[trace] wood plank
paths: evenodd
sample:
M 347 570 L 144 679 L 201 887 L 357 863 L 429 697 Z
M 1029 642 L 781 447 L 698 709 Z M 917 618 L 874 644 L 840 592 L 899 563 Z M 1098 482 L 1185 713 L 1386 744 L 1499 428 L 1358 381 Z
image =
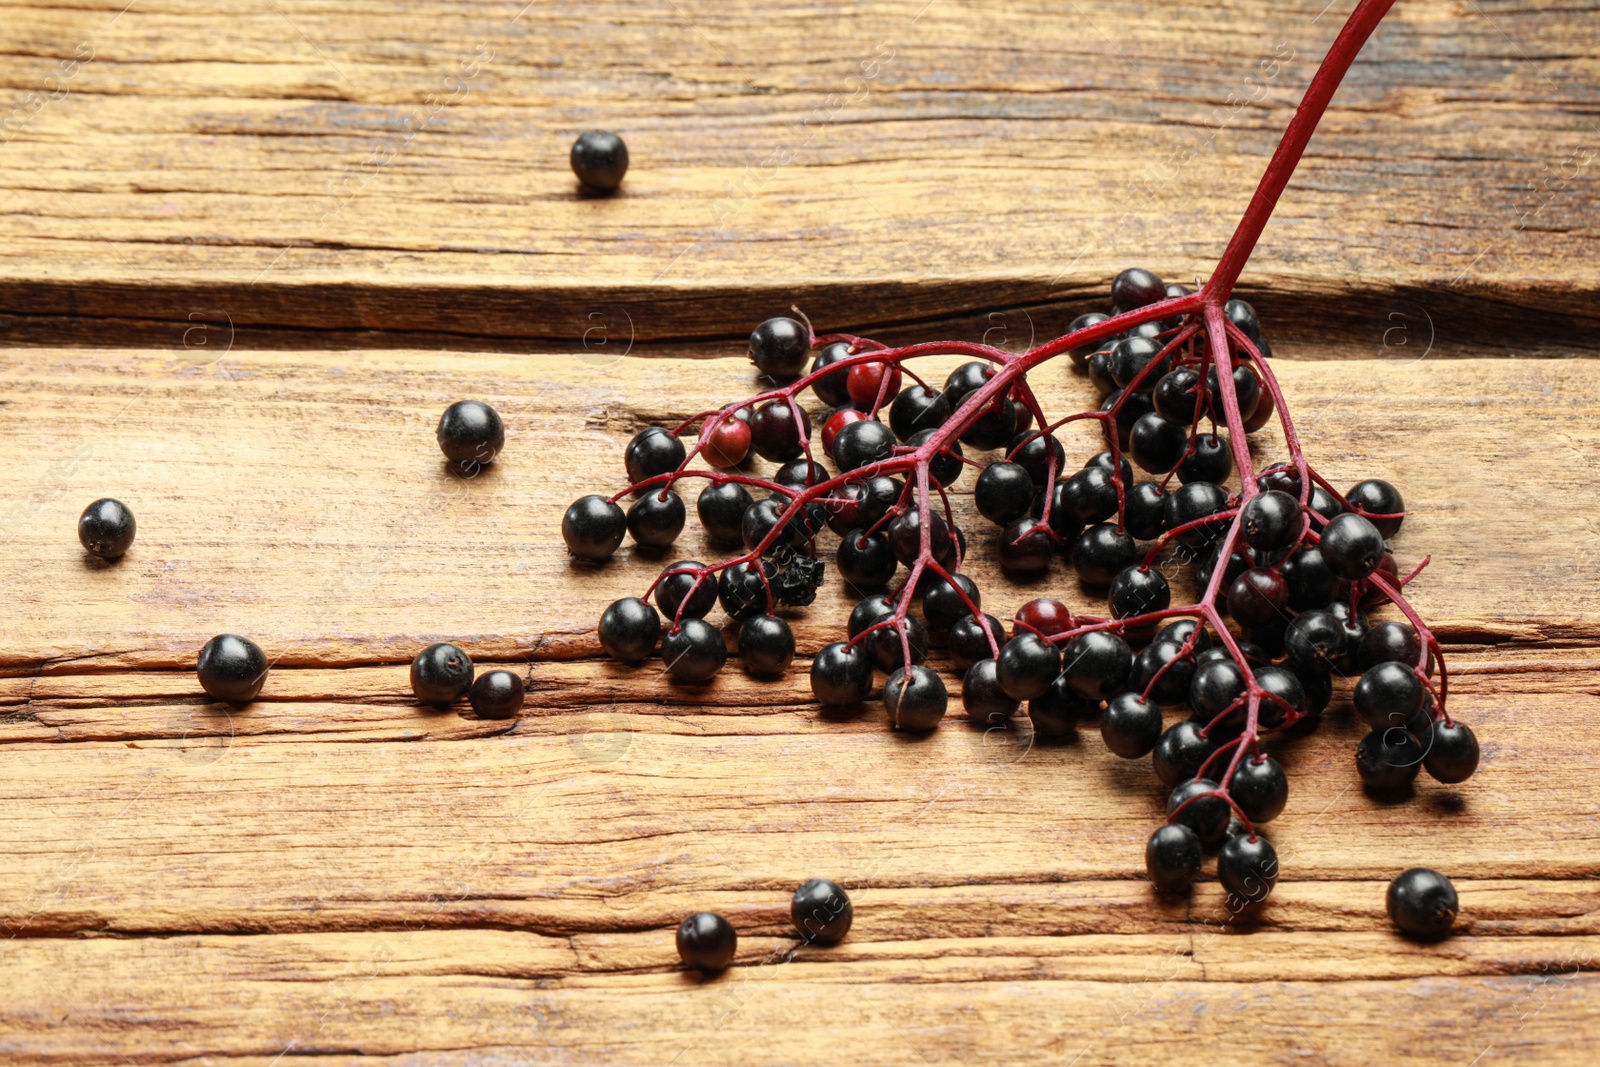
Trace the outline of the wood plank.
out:
M 1208 272 L 1344 8 L 1234 0 L 1189 10 L 1110 0 L 1088 12 L 1034 4 L 879 2 L 781 7 L 744 0 L 617 0 L 602 13 L 548 4 L 282 1 L 247 13 L 207 0 L 128 6 L 19 2 L 4 5 L 12 46 L 0 60 L 0 83 L 13 94 L 0 161 L 0 335 L 15 343 L 178 343 L 198 321 L 229 324 L 243 342 L 278 344 L 306 329 L 350 343 L 560 341 L 575 349 L 597 314 L 630 323 L 635 339 L 733 338 L 794 301 L 818 311 L 821 324 L 867 328 L 1019 306 L 1064 316 L 1134 260 L 1182 280 Z M 1580 5 L 1410 0 L 1397 8 L 1357 62 L 1245 280 L 1248 295 L 1291 337 L 1335 336 L 1379 351 L 1396 313 L 1435 332 L 1440 355 L 1487 343 L 1509 350 L 1594 344 L 1594 116 L 1600 79 L 1600 24 Z M 565 159 L 575 131 L 610 126 L 627 136 L 634 162 L 621 197 L 579 198 Z

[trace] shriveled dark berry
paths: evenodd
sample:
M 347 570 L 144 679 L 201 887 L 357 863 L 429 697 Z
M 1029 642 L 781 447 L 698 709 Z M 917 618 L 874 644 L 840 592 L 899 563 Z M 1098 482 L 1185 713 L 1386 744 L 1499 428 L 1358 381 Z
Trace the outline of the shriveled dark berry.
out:
M 410 684 L 414 694 L 420 702 L 442 706 L 452 704 L 468 691 L 474 680 L 474 665 L 469 655 L 452 643 L 435 643 L 421 650 L 413 660 L 410 670 Z
M 986 658 L 973 663 L 963 676 L 962 701 L 970 722 L 979 725 L 999 725 L 1009 721 L 1019 709 L 1019 700 L 1005 692 L 995 660 Z
M 263 686 L 268 670 L 268 662 L 261 648 L 251 640 L 234 634 L 221 634 L 210 639 L 203 647 L 198 657 L 196 670 L 200 684 L 207 694 L 220 701 L 242 704 L 253 701 Z
M 915 731 L 933 730 L 943 718 L 947 708 L 948 698 L 943 681 L 934 671 L 922 666 L 912 666 L 895 670 L 884 685 L 884 700 L 893 728 Z
M 601 616 L 598 629 L 601 646 L 612 657 L 624 662 L 637 664 L 646 659 L 654 649 L 661 630 L 661 617 L 654 607 L 635 597 L 629 597 L 612 602 Z
M 786 620 L 770 615 L 754 615 L 747 619 L 740 628 L 737 641 L 738 654 L 743 665 L 750 674 L 761 676 L 778 676 L 787 670 L 795 655 L 795 638 Z
M 1214 845 L 1222 841 L 1227 831 L 1231 810 L 1226 802 L 1213 794 L 1218 788 L 1217 783 L 1208 779 L 1191 779 L 1178 785 L 1169 796 L 1167 804 L 1168 821 L 1188 826 L 1194 830 L 1203 845 Z
M 441 416 L 436 431 L 436 438 L 443 453 L 458 471 L 471 473 L 493 462 L 504 446 L 505 434 L 503 422 L 495 409 L 480 401 L 464 400 L 450 405 Z
M 853 905 L 845 890 L 838 883 L 825 879 L 811 879 L 801 885 L 796 891 L 791 901 L 790 911 L 791 921 L 800 939 L 805 942 L 831 945 L 839 942 L 847 935 L 853 923 Z
M 871 693 L 873 676 L 872 663 L 861 646 L 849 647 L 843 642 L 836 642 L 823 647 L 812 661 L 810 679 L 813 694 L 821 704 L 834 706 L 854 704 L 866 700 Z
M 110 498 L 103 498 L 90 503 L 80 515 L 77 526 L 80 543 L 88 552 L 103 559 L 114 560 L 124 555 L 133 543 L 136 533 L 136 521 L 130 509 L 120 501 Z
M 683 620 L 677 629 L 668 631 L 661 641 L 662 659 L 668 673 L 674 681 L 690 684 L 700 684 L 709 681 L 722 667 L 726 661 L 728 652 L 726 642 L 720 631 L 702 619 L 693 618 Z
M 1117 755 L 1126 759 L 1142 758 L 1153 750 L 1162 735 L 1162 716 L 1160 708 L 1154 701 L 1148 701 L 1138 693 L 1128 692 L 1112 697 L 1101 716 L 1101 735 L 1108 749 Z
M 1406 934 L 1420 938 L 1437 938 L 1448 934 L 1460 911 L 1459 897 L 1451 881 L 1436 871 L 1425 868 L 1411 868 L 1396 876 L 1387 889 L 1386 902 L 1388 915 L 1397 928 Z
M 1148 876 L 1158 889 L 1170 892 L 1186 891 L 1199 874 L 1202 860 L 1202 845 L 1198 835 L 1187 825 L 1168 823 L 1153 832 L 1147 844 L 1145 856 Z
M 618 135 L 609 131 L 587 131 L 575 139 L 570 152 L 570 165 L 578 180 L 590 190 L 606 193 L 616 190 L 621 184 L 628 169 L 629 157 L 626 145 Z
M 1277 880 L 1279 868 L 1277 855 L 1272 845 L 1263 837 L 1239 832 L 1226 840 L 1219 851 L 1217 864 L 1218 880 L 1227 892 L 1247 903 L 1259 903 L 1269 895 Z
M 798 376 L 805 367 L 805 359 L 810 346 L 810 333 L 803 323 L 789 317 L 774 317 L 763 322 L 755 328 L 750 337 L 749 357 L 761 373 L 772 377 L 786 379 Z
M 676 935 L 677 951 L 685 966 L 711 973 L 723 971 L 732 963 L 737 950 L 737 935 L 731 924 L 720 915 L 710 912 L 700 912 L 689 916 L 678 927 Z
M 1461 722 L 1446 722 L 1442 719 L 1432 721 L 1424 764 L 1424 768 L 1431 777 L 1444 784 L 1457 784 L 1469 779 L 1479 765 L 1480 747 L 1473 730 Z
M 487 672 L 476 679 L 469 690 L 469 700 L 475 714 L 482 719 L 503 719 L 515 717 L 524 704 L 524 683 L 521 676 L 509 670 L 500 669 Z

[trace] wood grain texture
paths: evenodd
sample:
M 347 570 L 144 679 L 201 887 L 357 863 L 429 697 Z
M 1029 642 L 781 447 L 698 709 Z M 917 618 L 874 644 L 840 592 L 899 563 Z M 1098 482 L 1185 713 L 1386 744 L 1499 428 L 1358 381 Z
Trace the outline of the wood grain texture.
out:
M 749 0 L 623 0 L 599 10 L 547 3 L 281 0 L 245 11 L 203 0 L 156 5 L 8 3 L 0 83 L 12 96 L 0 149 L 0 334 L 14 342 L 115 345 L 181 336 L 198 322 L 230 324 L 242 343 L 289 345 L 303 331 L 323 331 L 313 345 L 579 343 L 599 315 L 628 323 L 635 339 L 730 339 L 797 301 L 827 326 L 883 327 L 1018 306 L 1061 317 L 1133 261 L 1183 280 L 1209 271 L 1345 7 L 1243 0 L 1186 8 L 1113 0 L 1090 7 L 926 0 L 774 6 Z M 1439 354 L 1593 348 L 1599 22 L 1586 4 L 1406 0 L 1358 60 L 1245 279 L 1246 293 L 1291 337 L 1337 337 L 1379 352 L 1397 314 L 1435 338 Z M 581 198 L 565 161 L 574 134 L 597 125 L 624 133 L 634 161 L 622 196 Z
M 291 1054 L 327 1064 L 903 1062 L 1170 1063 L 1175 1041 L 1247 1064 L 1587 1064 L 1600 1004 L 1600 823 L 1597 819 L 1600 609 L 1592 516 L 1550 502 L 1585 499 L 1600 451 L 1599 395 L 1585 362 L 1279 362 L 1309 453 L 1338 483 L 1378 474 L 1401 485 L 1412 513 L 1397 543 L 1403 564 L 1434 554 L 1414 593 L 1453 653 L 1453 708 L 1485 741 L 1481 772 L 1457 789 L 1426 783 L 1398 804 L 1365 796 L 1351 766 L 1358 726 L 1343 682 L 1318 734 L 1283 746 L 1291 806 L 1270 828 L 1284 877 L 1266 905 L 1235 914 L 1211 880 L 1185 901 L 1155 897 L 1142 877 L 1142 843 L 1163 809 L 1153 773 L 1107 754 L 1091 724 L 1072 745 L 968 727 L 959 709 L 921 741 L 889 732 L 880 709 L 825 715 L 810 700 L 803 668 L 763 685 L 730 666 L 710 687 L 685 688 L 596 659 L 592 624 L 606 601 L 642 588 L 663 563 L 627 548 L 601 569 L 567 563 L 556 529 L 567 501 L 621 483 L 621 447 L 633 431 L 749 392 L 753 373 L 742 360 L 674 358 L 674 348 L 616 359 L 416 352 L 202 352 L 60 349 L 0 351 L 0 471 L 8 625 L 0 630 L 0 916 L 7 996 L 0 1001 L 0 1050 L 19 1064 L 268 1063 Z M 417 708 L 407 696 L 405 662 L 435 638 L 527 673 L 529 707 L 509 723 Z M 1460 933 L 1437 946 L 1397 938 L 1383 914 L 1384 883 L 1419 862 L 1447 871 L 1463 896 Z M 198 644 L 225 628 L 254 635 L 277 661 L 261 700 L 242 710 L 205 703 L 191 673 Z M 431 435 L 439 409 L 462 395 L 491 399 L 511 426 L 503 460 L 470 482 L 446 474 Z M 820 874 L 851 887 L 858 922 L 837 949 L 795 948 L 785 923 L 792 886 Z M 702 907 L 727 913 L 742 935 L 738 967 L 710 982 L 677 971 L 671 930 Z M 991 569 L 966 475 L 954 496 L 987 607 L 1003 615 L 1042 592 L 1091 603 L 1063 569 L 1024 589 Z M 88 563 L 71 536 L 82 504 L 108 493 L 129 501 L 141 521 L 135 549 L 114 567 Z M 793 621 L 803 656 L 840 632 L 847 599 L 834 581 Z M 1039 375 L 1041 401 L 1061 413 L 1089 404 L 1091 388 L 1063 367 Z M 715 558 L 691 521 L 682 554 Z M 1087 434 L 1067 442 L 1075 460 L 1095 449 Z

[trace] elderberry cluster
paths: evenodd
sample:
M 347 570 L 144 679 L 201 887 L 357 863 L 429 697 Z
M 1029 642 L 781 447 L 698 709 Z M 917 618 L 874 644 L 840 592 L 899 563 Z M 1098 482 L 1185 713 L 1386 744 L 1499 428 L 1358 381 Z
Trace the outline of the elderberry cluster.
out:
M 1357 772 L 1370 790 L 1405 788 L 1423 767 L 1440 782 L 1462 782 L 1477 765 L 1473 732 L 1446 716 L 1439 644 L 1405 603 L 1390 543 L 1406 516 L 1400 493 L 1384 480 L 1365 480 L 1341 495 L 1306 463 L 1289 433 L 1291 459 L 1256 473 L 1244 438 L 1267 424 L 1281 405 L 1257 313 L 1241 299 L 1214 305 L 1139 268 L 1113 280 L 1110 312 L 1080 315 L 1066 337 L 1021 355 L 959 342 L 893 349 L 849 334 L 818 338 L 799 320 L 772 318 L 753 331 L 749 354 L 765 379 L 787 384 L 671 428 L 649 427 L 631 439 L 623 459 L 632 485 L 614 497 L 585 496 L 567 510 L 562 532 L 573 555 L 596 562 L 612 556 L 627 535 L 646 550 L 670 547 L 687 522 L 681 488 L 703 479 L 695 510 L 712 541 L 743 545 L 743 553 L 716 565 L 683 559 L 669 564 L 643 596 L 614 601 L 599 619 L 599 643 L 613 658 L 639 664 L 659 647 L 668 675 L 682 683 L 707 683 L 727 662 L 727 639 L 707 618 L 719 606 L 735 627 L 741 664 L 754 675 L 782 674 L 795 656 L 794 635 L 778 610 L 810 603 L 825 575 L 821 533 L 839 535 L 832 562 L 859 600 L 848 620 L 847 639 L 823 646 L 810 665 L 812 692 L 823 705 L 858 705 L 879 688 L 894 728 L 933 730 L 949 710 L 947 683 L 925 660 L 942 647 L 961 674 L 960 696 L 970 722 L 1004 728 L 1026 707 L 1036 737 L 1061 738 L 1096 716 L 1107 747 L 1124 758 L 1149 758 L 1169 793 L 1167 822 L 1150 838 L 1146 867 L 1158 887 L 1184 889 L 1199 873 L 1203 848 L 1219 845 L 1218 877 L 1232 894 L 1259 901 L 1277 880 L 1277 856 L 1256 828 L 1284 810 L 1288 779 L 1261 742 L 1270 734 L 1309 732 L 1332 697 L 1334 676 L 1362 672 L 1352 700 L 1373 731 L 1356 750 Z M 954 522 L 947 494 L 969 467 L 976 510 L 999 529 L 993 545 L 1006 575 L 1032 578 L 1066 561 L 1083 587 L 1106 597 L 1106 616 L 1078 616 L 1048 596 L 1023 605 L 1008 635 L 963 567 L 969 538 Z M 1099 409 L 1050 422 L 1029 386 L 1027 372 L 1064 352 L 1103 394 Z M 1098 421 L 1106 448 L 1070 473 L 1056 429 L 1079 418 Z M 908 365 L 921 355 L 975 354 L 935 386 Z M 1369 624 L 1365 612 L 1393 600 L 1409 620 Z M 751 455 L 781 466 L 768 478 L 751 473 Z M 1173 584 L 1192 585 L 1194 601 L 1174 608 Z M 802 403 L 806 391 L 823 405 L 813 416 Z M 1188 713 L 1167 725 L 1166 708 Z

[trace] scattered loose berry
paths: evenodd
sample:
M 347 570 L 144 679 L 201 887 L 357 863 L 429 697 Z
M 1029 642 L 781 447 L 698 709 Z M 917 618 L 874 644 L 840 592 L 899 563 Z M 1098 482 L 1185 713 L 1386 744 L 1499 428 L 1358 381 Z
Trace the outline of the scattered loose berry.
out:
M 469 655 L 454 644 L 437 643 L 428 646 L 418 653 L 411 664 L 410 682 L 413 693 L 420 702 L 441 706 L 451 705 L 468 691 L 474 680 L 474 665 Z
M 823 944 L 836 944 L 846 936 L 853 924 L 853 905 L 844 889 L 838 883 L 825 879 L 813 879 L 801 884 L 792 898 L 790 910 L 791 920 L 801 940 Z
M 498 669 L 483 674 L 473 682 L 469 691 L 469 700 L 474 712 L 480 719 L 505 719 L 515 717 L 522 707 L 524 700 L 524 683 L 520 675 L 508 670 Z
M 1386 902 L 1389 918 L 1401 932 L 1415 937 L 1429 939 L 1445 936 L 1449 933 L 1460 911 L 1458 895 L 1450 880 L 1436 871 L 1426 868 L 1411 868 L 1397 875 L 1388 886 Z
M 204 691 L 217 700 L 240 704 L 249 703 L 256 698 L 263 686 L 268 670 L 268 662 L 261 648 L 249 639 L 233 634 L 222 634 L 210 639 L 203 647 L 197 660 L 197 676 Z
M 737 935 L 731 924 L 722 916 L 711 912 L 698 912 L 684 919 L 676 931 L 676 943 L 678 954 L 685 965 L 706 972 L 719 972 L 731 965 L 737 949 Z
M 115 560 L 124 555 L 135 540 L 136 522 L 131 510 L 119 500 L 103 498 L 88 505 L 80 516 L 78 523 L 78 537 L 83 547 L 92 554 L 106 560 Z
M 620 186 L 628 169 L 629 157 L 626 145 L 617 134 L 607 131 L 589 131 L 582 134 L 575 140 L 570 153 L 570 162 L 573 172 L 584 186 L 593 191 L 607 193 L 614 191 Z
M 492 407 L 480 401 L 462 400 L 450 405 L 441 416 L 436 432 L 438 443 L 444 455 L 459 472 L 471 474 L 493 462 L 504 446 L 505 432 L 500 416 Z

